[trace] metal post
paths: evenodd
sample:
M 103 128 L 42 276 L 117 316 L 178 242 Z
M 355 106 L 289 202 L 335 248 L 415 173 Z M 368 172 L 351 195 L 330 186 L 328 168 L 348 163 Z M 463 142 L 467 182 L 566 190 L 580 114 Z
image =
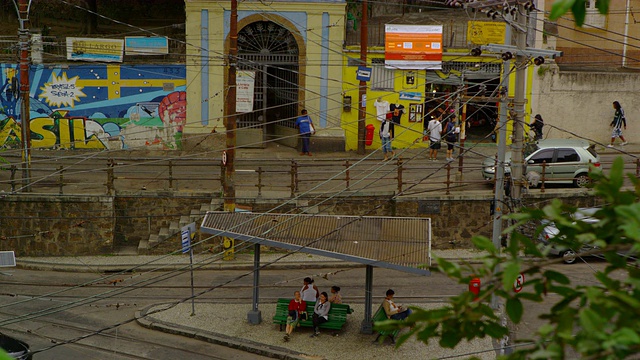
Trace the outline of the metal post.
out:
M 365 285 L 365 298 L 364 319 L 361 326 L 361 334 L 373 334 L 372 314 L 372 299 L 373 277 L 373 266 L 367 264 L 366 268 Z
M 256 243 L 254 246 L 254 270 L 253 293 L 253 304 L 252 310 L 248 313 L 247 318 L 249 323 L 257 325 L 261 323 L 261 312 L 258 308 L 259 302 L 259 281 L 260 259 L 260 244 Z
M 503 61 L 501 86 L 502 96 L 500 104 L 500 110 L 498 130 L 498 149 L 494 180 L 495 185 L 494 210 L 492 236 L 492 243 L 497 249 L 501 249 L 501 238 L 503 226 L 503 221 L 502 217 L 503 213 L 502 209 L 505 204 L 504 199 L 504 188 L 505 178 L 504 174 L 507 134 L 506 127 L 508 116 L 508 93 L 506 86 L 509 82 L 511 61 Z M 505 35 L 505 44 L 509 45 L 511 40 L 511 27 L 507 25 Z M 496 296 L 492 296 L 491 301 L 492 308 L 497 309 L 499 306 L 499 300 Z M 500 271 L 497 267 L 496 271 Z
M 30 184 L 31 180 L 31 143 L 30 120 L 30 108 L 29 95 L 30 91 L 29 74 L 29 31 L 27 27 L 30 3 L 30 0 L 19 0 L 17 9 L 20 28 L 18 32 L 19 36 L 20 58 L 19 64 L 21 105 L 20 110 L 22 145 L 22 174 L 23 192 L 31 192 Z
M 366 91 L 367 85 L 365 81 L 361 80 L 359 83 L 359 106 L 358 129 L 358 142 L 357 153 L 361 155 L 365 154 L 365 139 L 366 131 L 365 133 L 366 117 Z M 368 16 L 367 12 L 368 8 L 367 0 L 362 0 L 362 7 L 361 31 L 360 52 L 360 66 L 366 66 L 367 62 L 368 32 Z
M 194 281 L 193 260 L 193 249 L 190 242 L 189 250 L 190 266 L 190 275 L 191 295 L 191 299 L 192 311 L 191 316 L 195 316 L 195 296 Z M 191 236 L 192 236 L 196 234 L 191 234 L 191 231 L 189 231 L 189 236 L 192 241 Z
M 520 27 L 516 40 L 516 45 L 519 50 L 516 55 L 515 99 L 514 104 L 516 115 L 513 126 L 514 128 L 512 150 L 512 177 L 514 184 L 512 195 L 513 200 L 517 203 L 521 197 L 523 182 L 523 147 L 525 103 L 525 82 L 527 58 L 523 52 L 526 48 L 526 40 L 527 36 L 526 29 L 526 18 L 523 4 L 518 4 L 517 22 Z

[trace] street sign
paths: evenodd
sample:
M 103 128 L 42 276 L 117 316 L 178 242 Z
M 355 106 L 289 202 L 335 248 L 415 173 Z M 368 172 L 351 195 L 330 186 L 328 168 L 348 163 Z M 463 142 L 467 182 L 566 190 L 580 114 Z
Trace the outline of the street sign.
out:
M 227 155 L 226 151 L 223 151 L 222 154 L 222 165 L 225 166 L 227 165 Z
M 193 236 L 194 238 L 196 229 L 195 227 L 195 223 L 191 223 L 191 224 L 186 225 L 181 228 L 181 237 L 182 253 L 189 253 L 191 249 L 191 241 Z
M 522 273 L 520 273 L 514 283 L 513 288 L 516 293 L 518 293 L 522 291 L 525 280 L 524 274 Z
M 372 70 L 372 68 L 363 66 L 359 66 L 356 75 L 356 79 L 360 81 L 370 81 Z

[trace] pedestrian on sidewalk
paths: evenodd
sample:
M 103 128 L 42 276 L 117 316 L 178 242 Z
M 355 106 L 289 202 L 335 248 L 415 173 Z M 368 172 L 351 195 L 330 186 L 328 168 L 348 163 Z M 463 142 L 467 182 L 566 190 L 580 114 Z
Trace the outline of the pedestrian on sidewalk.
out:
M 322 292 L 319 297 L 319 298 L 314 307 L 314 313 L 312 319 L 314 332 L 310 337 L 316 337 L 320 335 L 319 326 L 324 323 L 328 321 L 328 315 L 331 305 L 331 304 L 328 300 L 328 295 L 326 292 Z
M 534 118 L 534 120 L 529 126 L 534 132 L 534 141 L 536 141 L 542 139 L 543 135 L 544 120 L 543 119 L 540 114 L 536 114 Z
M 382 149 L 384 156 L 384 161 L 387 161 L 389 158 L 389 153 L 392 159 L 395 155 L 395 153 L 392 149 L 392 137 L 391 128 L 392 124 L 390 120 L 385 118 L 381 124 L 380 130 L 379 134 L 381 139 L 382 145 Z
M 443 133 L 447 145 L 446 162 L 450 162 L 454 160 L 453 155 L 453 151 L 455 144 L 457 140 L 457 135 L 455 130 L 456 126 L 455 127 L 456 120 L 455 116 L 449 118 L 445 125 Z
M 433 118 L 428 124 L 427 130 L 429 135 L 430 144 L 429 145 L 429 160 L 436 161 L 437 159 L 437 153 L 441 146 L 440 142 L 441 138 L 442 128 L 439 118 Z
M 626 120 L 625 116 L 624 111 L 618 101 L 613 101 L 613 107 L 615 110 L 614 118 L 610 125 L 613 128 L 611 138 L 611 143 L 606 147 L 612 148 L 616 137 L 619 137 L 622 142 L 620 145 L 626 145 L 627 143 L 622 133 L 623 127 L 626 131 Z
M 298 117 L 295 123 L 295 125 L 299 130 L 302 141 L 302 150 L 300 155 L 305 155 L 312 156 L 309 149 L 310 139 L 311 135 L 315 132 L 311 118 L 308 114 L 306 109 L 301 110 L 301 116 Z
M 301 320 L 307 320 L 305 319 L 301 319 L 306 313 L 306 302 L 302 299 L 299 291 L 295 291 L 294 295 L 294 299 L 291 300 L 288 306 L 288 313 L 284 338 L 285 342 L 289 341 L 291 335 L 293 331 L 298 325 Z

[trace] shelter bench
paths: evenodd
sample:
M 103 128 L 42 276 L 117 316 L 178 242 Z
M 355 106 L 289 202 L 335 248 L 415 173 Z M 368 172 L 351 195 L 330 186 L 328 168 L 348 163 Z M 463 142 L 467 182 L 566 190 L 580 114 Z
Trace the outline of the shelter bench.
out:
M 347 319 L 347 315 L 353 313 L 353 309 L 349 305 L 343 304 L 331 304 L 328 316 L 329 317 L 328 321 L 320 325 L 319 327 L 324 329 L 341 330 Z M 280 298 L 277 303 L 275 316 L 273 318 L 273 323 L 279 325 L 281 331 L 282 331 L 287 319 L 288 313 L 288 306 L 291 299 Z M 316 302 L 307 301 L 306 311 L 308 315 L 306 320 L 299 322 L 300 326 L 307 327 L 313 327 L 312 318 Z
M 396 329 L 397 330 L 376 330 L 378 333 L 378 335 L 374 341 L 374 343 L 378 341 L 381 337 L 383 342 L 385 337 L 389 336 L 393 344 L 395 344 L 395 339 L 400 330 Z M 386 313 L 382 304 L 375 313 L 372 318 L 372 322 L 383 321 L 388 320 Z

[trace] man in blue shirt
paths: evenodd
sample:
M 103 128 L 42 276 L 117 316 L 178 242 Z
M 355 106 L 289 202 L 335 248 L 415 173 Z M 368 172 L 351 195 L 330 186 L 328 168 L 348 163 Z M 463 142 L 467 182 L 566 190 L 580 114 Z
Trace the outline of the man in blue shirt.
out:
M 294 125 L 299 129 L 301 135 L 302 141 L 302 151 L 299 155 L 305 155 L 312 156 L 309 150 L 310 137 L 312 133 L 312 129 L 313 127 L 311 117 L 307 114 L 307 110 L 303 109 L 301 112 L 301 116 L 298 117 Z

